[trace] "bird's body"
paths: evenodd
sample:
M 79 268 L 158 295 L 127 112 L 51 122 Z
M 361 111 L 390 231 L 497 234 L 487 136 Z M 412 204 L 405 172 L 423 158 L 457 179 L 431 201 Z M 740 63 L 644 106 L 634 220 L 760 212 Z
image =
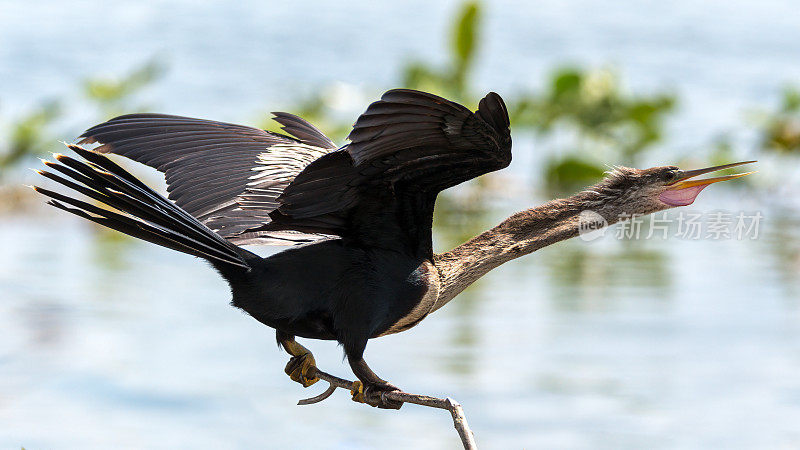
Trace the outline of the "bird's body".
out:
M 355 351 L 369 339 L 384 334 L 414 310 L 431 291 L 438 292 L 438 274 L 430 261 L 400 250 L 352 245 L 341 239 L 330 239 L 322 242 L 295 247 L 263 259 L 253 260 L 251 272 L 233 271 L 229 273 L 224 271 L 225 276 L 231 278 L 232 303 L 265 324 L 289 334 L 307 338 L 328 340 L 337 339 L 348 349 Z
M 340 148 L 304 119 L 285 113 L 274 113 L 289 136 L 227 123 L 158 114 L 124 115 L 86 130 L 80 142 L 102 144 L 91 151 L 71 146 L 86 162 L 57 154 L 58 163 L 45 163 L 60 174 L 42 171 L 43 175 L 118 211 L 113 211 L 38 187 L 55 206 L 127 234 L 208 260 L 231 286 L 232 303 L 266 325 L 276 329 L 278 342 L 293 356 L 285 371 L 305 387 L 315 382 L 311 352 L 294 341 L 294 336 L 339 341 L 364 390 L 354 389 L 354 399 L 383 407 L 400 407 L 376 394 L 395 387 L 374 375 L 362 357 L 369 339 L 410 329 L 494 267 L 542 247 L 578 235 L 578 214 L 590 208 L 612 224 L 624 214 L 645 214 L 690 203 L 705 185 L 725 178 L 696 181 L 682 181 L 715 168 L 684 173 L 671 166 L 644 170 L 618 169 L 602 182 L 574 196 L 515 214 L 496 227 L 446 253 L 434 255 L 431 230 L 436 196 L 443 190 L 480 175 L 506 167 L 512 159 L 508 111 L 496 93 L 487 94 L 476 112 L 431 94 L 403 89 L 389 91 L 357 119 L 347 145 Z M 165 172 L 171 203 L 100 153 L 117 153 Z M 280 244 L 296 246 L 264 258 L 234 244 Z

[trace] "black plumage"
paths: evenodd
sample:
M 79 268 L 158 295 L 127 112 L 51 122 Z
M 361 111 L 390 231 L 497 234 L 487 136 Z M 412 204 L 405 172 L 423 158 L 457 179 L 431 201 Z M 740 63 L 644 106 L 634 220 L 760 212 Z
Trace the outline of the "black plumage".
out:
M 245 126 L 206 120 L 159 114 L 131 114 L 118 117 L 89 129 L 80 136 L 79 144 L 101 143 L 92 151 L 118 154 L 148 165 L 165 173 L 169 196 L 177 205 L 216 231 L 220 235 L 237 243 L 258 243 L 260 238 L 274 244 L 292 244 L 296 241 L 312 241 L 317 238 L 297 233 L 250 233 L 242 238 L 242 231 L 269 221 L 270 205 L 277 206 L 276 199 L 287 185 L 306 165 L 335 148 L 330 142 L 325 143 L 320 139 L 306 141 Z M 285 113 L 278 113 L 286 123 L 292 124 L 288 131 L 297 132 L 303 137 L 321 133 L 301 118 Z M 264 203 L 263 208 L 250 208 L 239 203 L 241 195 Z
M 402 89 L 387 92 L 358 118 L 348 138 L 350 143 L 338 149 L 329 138 L 303 119 L 286 113 L 273 113 L 289 136 L 238 125 L 160 114 L 134 114 L 118 117 L 86 130 L 78 144 L 101 144 L 90 151 L 71 146 L 86 162 L 63 156 L 48 165 L 60 174 L 42 172 L 45 176 L 116 210 L 112 211 L 39 187 L 53 205 L 119 231 L 208 260 L 230 284 L 234 305 L 278 331 L 278 340 L 294 357 L 286 371 L 304 385 L 311 354 L 292 339 L 296 336 L 340 341 L 354 372 L 371 394 L 394 387 L 374 375 L 362 358 L 367 339 L 410 328 L 432 310 L 440 282 L 433 263 L 431 228 L 434 204 L 439 191 L 508 165 L 512 157 L 508 115 L 502 99 L 493 92 L 482 99 L 476 112 L 432 94 Z M 120 154 L 166 173 L 170 203 L 100 153 Z M 232 243 L 303 243 L 264 259 Z M 384 407 L 396 407 L 368 394 L 366 400 Z

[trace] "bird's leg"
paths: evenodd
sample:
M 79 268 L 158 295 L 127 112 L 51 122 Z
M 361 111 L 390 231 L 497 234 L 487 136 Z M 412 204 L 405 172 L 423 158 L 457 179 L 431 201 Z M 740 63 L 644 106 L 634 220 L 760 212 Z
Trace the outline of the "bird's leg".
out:
M 382 392 L 393 391 L 399 391 L 399 388 L 379 378 L 368 366 L 362 356 L 356 358 L 348 356 L 348 360 L 354 375 L 359 379 L 353 383 L 351 390 L 354 401 L 368 404 L 377 407 L 387 409 L 400 409 L 403 403 L 385 399 L 381 395 Z
M 293 336 L 278 332 L 277 338 L 281 346 L 292 356 L 286 366 L 285 369 L 286 374 L 293 380 L 306 387 L 310 386 L 320 380 L 316 375 L 316 367 L 313 355 L 308 349 L 296 342 Z

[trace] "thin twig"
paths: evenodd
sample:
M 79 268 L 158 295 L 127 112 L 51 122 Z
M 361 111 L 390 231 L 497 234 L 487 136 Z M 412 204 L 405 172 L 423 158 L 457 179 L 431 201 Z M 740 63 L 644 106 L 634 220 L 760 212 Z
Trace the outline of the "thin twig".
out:
M 381 392 L 382 399 L 405 403 L 410 403 L 435 408 L 447 410 L 451 413 L 454 425 L 466 450 L 476 450 L 477 448 L 473 433 L 469 427 L 462 406 L 456 401 L 450 397 L 443 399 L 429 396 L 413 394 L 399 391 Z M 297 405 L 308 405 L 320 402 L 330 397 L 337 387 L 350 391 L 354 382 L 340 378 L 317 369 L 313 373 L 309 373 L 310 376 L 315 376 L 329 383 L 329 387 L 320 395 L 299 401 Z

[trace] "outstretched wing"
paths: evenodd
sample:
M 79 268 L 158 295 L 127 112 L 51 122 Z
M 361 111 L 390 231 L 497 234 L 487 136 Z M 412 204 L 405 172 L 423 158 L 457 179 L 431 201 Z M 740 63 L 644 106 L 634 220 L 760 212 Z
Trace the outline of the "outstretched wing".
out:
M 264 233 L 241 233 L 246 230 L 270 221 L 269 213 L 278 206 L 277 198 L 283 190 L 308 164 L 337 148 L 332 141 L 312 125 L 300 118 L 286 113 L 275 113 L 275 118 L 294 138 L 250 127 L 207 120 L 159 114 L 131 114 L 118 117 L 93 127 L 82 134 L 79 144 L 101 143 L 93 151 L 118 154 L 153 167 L 165 174 L 170 199 L 192 215 L 227 239 L 239 243 L 289 244 L 314 240 L 324 237 L 288 231 Z
M 474 113 L 463 106 L 434 95 L 414 90 L 398 89 L 387 92 L 360 116 L 348 138 L 352 142 L 339 151 L 329 153 L 308 165 L 291 183 L 277 199 L 279 206 L 271 215 L 273 222 L 261 228 L 266 229 L 292 228 L 327 233 L 341 234 L 349 212 L 367 198 L 374 198 L 375 192 L 390 192 L 402 205 L 405 215 L 418 217 L 431 215 L 436 194 L 442 190 L 491 171 L 506 167 L 511 162 L 511 142 L 508 113 L 501 97 L 495 93 L 490 93 L 480 101 L 478 110 Z

